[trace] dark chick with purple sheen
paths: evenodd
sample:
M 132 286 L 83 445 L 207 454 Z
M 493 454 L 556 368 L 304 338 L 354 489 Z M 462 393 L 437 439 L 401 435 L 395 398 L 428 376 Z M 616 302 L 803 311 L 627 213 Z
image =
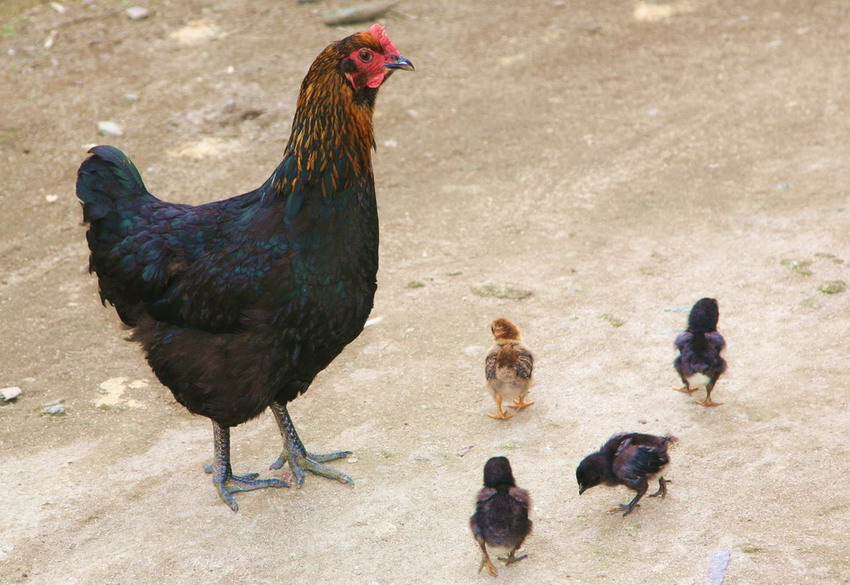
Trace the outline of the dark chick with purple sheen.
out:
M 530 501 L 529 492 L 516 486 L 508 458 L 500 457 L 489 458 L 484 468 L 484 488 L 478 492 L 476 511 L 470 519 L 470 526 L 474 536 L 482 551 L 482 559 L 478 570 L 479 574 L 485 566 L 493 577 L 497 576 L 497 571 L 488 554 L 488 547 L 497 554 L 501 552 L 506 553 L 507 557 L 497 557 L 508 565 L 526 558 L 527 554 L 516 556 L 516 552 L 531 531 L 532 523 L 528 516 Z
M 671 436 L 658 436 L 636 433 L 626 433 L 613 436 L 604 444 L 600 450 L 585 457 L 576 469 L 576 475 L 579 487 L 579 495 L 583 494 L 586 490 L 601 484 L 612 486 L 624 485 L 637 493 L 629 503 L 609 510 L 612 514 L 622 512 L 624 517 L 632 512 L 648 489 L 649 480 L 669 462 L 668 446 L 677 439 Z M 672 482 L 661 476 L 659 480 L 659 489 L 649 497 L 666 496 L 666 484 Z
M 278 479 L 257 479 L 257 473 L 235 475 L 230 463 L 230 429 L 271 409 L 283 440 L 283 451 L 271 467 L 277 470 L 287 463 L 299 487 L 308 472 L 350 484 L 352 479 L 324 463 L 347 456 L 347 450 L 318 455 L 306 451 L 289 416 L 286 405 L 308 389 L 314 379 L 361 331 L 373 305 L 378 265 L 378 215 L 371 156 L 374 144 L 373 113 L 378 90 L 395 70 L 414 70 L 411 62 L 402 57 L 380 24 L 328 45 L 314 61 L 302 83 L 289 138 L 282 161 L 259 188 L 244 194 L 198 206 L 165 202 L 148 192 L 134 163 L 114 146 L 96 146 L 78 171 L 77 185 L 90 251 L 90 271 L 97 273 L 101 299 L 114 305 L 121 320 L 134 330 L 130 339 L 139 342 L 154 373 L 184 408 L 211 419 L 214 430 L 213 484 L 222 500 L 237 511 L 233 493 L 289 485 Z
M 718 379 L 727 370 L 727 365 L 721 354 L 726 345 L 722 335 L 716 331 L 719 315 L 718 301 L 711 298 L 702 298 L 694 305 L 689 315 L 687 330 L 676 338 L 675 345 L 680 352 L 674 361 L 674 366 L 684 384 L 683 388 L 674 388 L 674 390 L 690 394 L 701 387 L 706 388 L 706 398 L 696 402 L 707 407 L 720 406 L 722 402 L 711 401 L 711 393 Z

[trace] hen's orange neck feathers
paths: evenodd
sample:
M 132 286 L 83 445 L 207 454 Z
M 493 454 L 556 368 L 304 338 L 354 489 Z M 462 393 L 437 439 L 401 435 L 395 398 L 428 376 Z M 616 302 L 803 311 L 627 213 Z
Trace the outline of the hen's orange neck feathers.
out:
M 371 152 L 375 145 L 372 119 L 375 100 L 379 86 L 392 73 L 382 65 L 399 57 L 393 44 L 389 41 L 380 25 L 375 25 L 367 32 L 357 33 L 330 45 L 315 59 L 302 83 L 286 155 L 294 157 L 295 167 L 298 172 L 279 180 L 278 191 L 294 186 L 298 181 L 328 173 L 332 174 L 330 183 L 319 181 L 324 191 L 326 183 L 341 186 L 344 181 L 352 177 L 372 177 Z M 384 55 L 388 50 L 396 55 Z

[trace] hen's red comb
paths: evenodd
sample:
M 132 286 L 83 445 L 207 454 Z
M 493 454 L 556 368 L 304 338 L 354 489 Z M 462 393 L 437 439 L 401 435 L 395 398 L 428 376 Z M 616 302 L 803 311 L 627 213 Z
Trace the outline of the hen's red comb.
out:
M 380 24 L 375 24 L 370 27 L 369 32 L 371 34 L 381 43 L 385 55 L 389 57 L 396 57 L 401 55 L 393 43 L 386 34 L 384 26 Z

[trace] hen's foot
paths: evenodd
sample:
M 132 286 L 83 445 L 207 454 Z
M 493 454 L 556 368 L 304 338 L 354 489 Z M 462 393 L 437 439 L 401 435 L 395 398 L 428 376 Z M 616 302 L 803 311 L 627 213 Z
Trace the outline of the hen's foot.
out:
M 315 454 L 307 452 L 299 437 L 284 405 L 280 403 L 274 402 L 271 407 L 284 440 L 284 448 L 279 458 L 271 465 L 269 469 L 279 469 L 287 462 L 295 478 L 296 487 L 301 487 L 305 479 L 305 471 L 345 483 L 354 484 L 353 479 L 346 474 L 321 464 L 322 463 L 348 457 L 353 452 L 347 451 L 340 451 L 324 454 Z
M 695 402 L 698 404 L 707 407 L 712 407 L 719 406 L 723 404 L 723 402 L 716 402 L 711 400 L 710 397 L 706 397 L 706 399 L 704 400 L 699 400 Z
M 272 487 L 289 487 L 289 484 L 278 479 L 256 479 L 259 474 L 253 473 L 238 476 L 233 474 L 230 466 L 229 453 L 230 444 L 229 437 L 229 428 L 219 426 L 217 423 L 213 422 L 214 430 L 214 440 L 215 458 L 214 463 L 205 466 L 205 471 L 213 475 L 212 480 L 220 497 L 235 513 L 240 508 L 233 497 L 234 493 Z
M 674 387 L 673 390 L 676 391 L 689 394 L 690 394 L 698 389 L 696 388 L 691 388 L 687 387 L 677 388 Z
M 306 452 L 291 456 L 285 449 L 278 459 L 271 465 L 269 469 L 280 469 L 288 462 L 298 488 L 303 484 L 306 471 L 345 483 L 353 483 L 352 477 L 321 464 L 325 462 L 346 458 L 353 453 L 349 451 L 342 451 L 324 454 L 314 454 Z
M 226 474 L 222 477 L 214 475 L 213 482 L 222 500 L 229 505 L 234 512 L 238 510 L 239 507 L 232 494 L 247 491 L 251 491 L 264 488 L 275 487 L 289 487 L 289 484 L 279 479 L 255 479 L 259 474 L 253 473 L 242 476 L 238 476 L 231 474 Z
M 508 407 L 516 410 L 520 410 L 524 408 L 532 405 L 535 403 L 534 401 L 530 402 L 525 402 L 522 396 L 518 399 L 512 404 Z

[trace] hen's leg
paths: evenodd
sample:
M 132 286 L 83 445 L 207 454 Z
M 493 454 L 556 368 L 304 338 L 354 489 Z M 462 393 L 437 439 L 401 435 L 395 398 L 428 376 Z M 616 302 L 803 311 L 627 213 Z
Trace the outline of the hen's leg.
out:
M 271 408 L 279 427 L 284 443 L 284 448 L 279 458 L 271 465 L 270 469 L 280 469 L 287 461 L 295 478 L 296 485 L 300 487 L 303 483 L 305 478 L 304 470 L 345 483 L 354 483 L 351 477 L 344 473 L 321 464 L 326 462 L 344 458 L 352 454 L 350 451 L 341 451 L 324 454 L 316 454 L 308 453 L 303 445 L 289 416 L 285 404 L 273 402 Z
M 259 475 L 255 473 L 239 476 L 233 475 L 230 463 L 230 433 L 228 427 L 222 427 L 213 420 L 214 434 L 214 464 L 206 466 L 205 470 L 213 475 L 213 482 L 222 500 L 229 505 L 234 512 L 239 508 L 232 494 L 239 492 L 271 487 L 290 487 L 287 483 L 278 479 L 254 479 Z

